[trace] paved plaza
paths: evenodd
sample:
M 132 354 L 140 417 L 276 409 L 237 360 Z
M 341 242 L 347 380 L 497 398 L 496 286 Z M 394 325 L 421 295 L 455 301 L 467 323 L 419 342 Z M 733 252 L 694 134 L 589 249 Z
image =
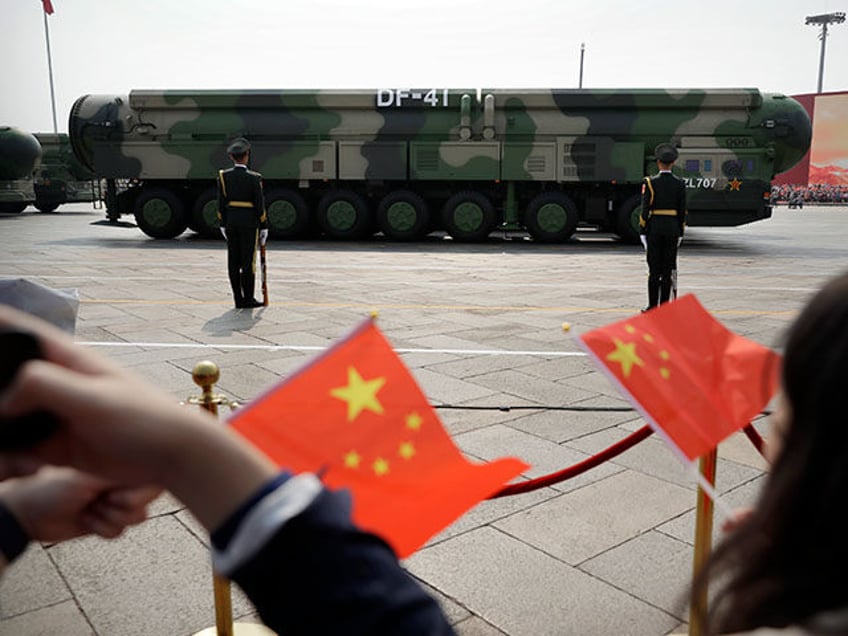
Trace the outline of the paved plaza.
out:
M 217 391 L 232 400 L 247 401 L 318 354 L 376 309 L 378 324 L 412 372 L 462 452 L 477 462 L 515 455 L 533 466 L 522 478 L 535 478 L 570 466 L 602 450 L 645 424 L 575 343 L 574 335 L 637 313 L 646 301 L 646 266 L 641 246 L 622 245 L 609 236 L 583 231 L 565 245 L 546 246 L 513 235 L 470 246 L 436 238 L 419 243 L 269 242 L 270 307 L 240 311 L 231 307 L 224 243 L 187 233 L 173 241 L 152 241 L 129 223 L 107 224 L 102 211 L 77 203 L 52 214 L 0 215 L 0 278 L 26 278 L 53 288 L 78 290 L 80 302 L 76 339 L 125 365 L 182 401 L 200 393 L 190 374 L 197 361 L 212 360 L 222 369 Z M 549 488 L 480 503 L 403 563 L 436 597 L 461 636 L 623 635 L 657 636 L 688 631 L 685 592 L 692 573 L 696 486 L 684 467 L 656 435 L 609 462 Z M 208 536 L 176 499 L 164 494 L 152 507 L 150 519 L 113 542 L 90 537 L 56 545 L 33 545 L 0 581 L 0 635 L 189 636 L 215 624 Z M 738 228 L 691 228 L 680 253 L 680 293 L 694 292 L 709 311 L 735 332 L 778 349 L 784 330 L 810 295 L 828 278 L 848 267 L 848 208 L 808 206 L 801 210 L 776 209 L 773 219 Z M 732 508 L 752 502 L 763 480 L 764 462 L 741 433 L 720 445 L 717 486 L 723 502 Z M 258 622 L 250 602 L 234 587 L 233 612 L 239 622 Z M 754 424 L 765 432 L 764 417 Z

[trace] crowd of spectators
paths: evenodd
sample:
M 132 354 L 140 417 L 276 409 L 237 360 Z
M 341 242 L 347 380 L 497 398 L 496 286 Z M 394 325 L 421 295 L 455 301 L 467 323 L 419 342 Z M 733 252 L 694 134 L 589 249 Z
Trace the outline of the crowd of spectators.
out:
M 771 189 L 771 201 L 772 205 L 787 204 L 789 208 L 802 208 L 805 203 L 814 205 L 827 204 L 848 205 L 848 185 L 816 184 L 805 185 L 784 184 L 782 185 L 773 185 Z

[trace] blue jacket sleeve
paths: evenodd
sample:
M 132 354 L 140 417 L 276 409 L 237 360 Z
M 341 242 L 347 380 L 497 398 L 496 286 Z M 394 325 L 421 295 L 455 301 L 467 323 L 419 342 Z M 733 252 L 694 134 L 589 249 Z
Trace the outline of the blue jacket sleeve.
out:
M 350 519 L 350 501 L 346 493 L 330 491 L 321 487 L 300 511 L 286 519 L 250 557 L 236 564 L 228 574 L 244 591 L 256 607 L 263 621 L 272 629 L 287 636 L 316 634 L 354 636 L 364 635 L 447 636 L 455 634 L 439 606 L 401 566 L 389 546 L 376 536 L 359 530 Z M 261 502 L 246 514 L 246 520 L 255 513 L 267 517 L 275 515 Z

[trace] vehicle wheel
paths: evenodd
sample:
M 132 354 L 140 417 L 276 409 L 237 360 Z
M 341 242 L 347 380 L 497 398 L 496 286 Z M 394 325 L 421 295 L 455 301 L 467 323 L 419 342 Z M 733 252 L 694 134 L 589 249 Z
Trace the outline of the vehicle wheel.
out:
M 445 229 L 455 240 L 469 242 L 481 241 L 487 238 L 496 225 L 495 210 L 490 200 L 484 194 L 474 191 L 461 191 L 448 199 L 442 210 L 442 219 Z
M 555 243 L 567 241 L 576 230 L 578 222 L 578 212 L 576 206 L 569 196 L 560 192 L 545 192 L 539 194 L 532 199 L 524 214 L 524 224 L 531 235 L 535 240 L 545 243 Z
M 309 208 L 304 197 L 296 191 L 287 189 L 273 189 L 266 194 L 265 198 L 269 227 L 269 234 L 272 238 L 281 239 L 290 239 L 298 237 L 304 233 L 309 224 Z
M 36 195 L 34 205 L 41 213 L 50 213 L 56 210 L 67 199 L 63 196 L 57 196 L 54 190 L 53 190 L 39 186 L 35 186 L 35 191 Z
M 23 212 L 27 206 L 27 203 L 21 202 L 4 202 L 0 204 L 0 213 L 6 213 L 17 214 Z
M 616 221 L 616 232 L 622 240 L 627 243 L 636 244 L 640 243 L 640 218 L 642 209 L 641 204 L 641 195 L 634 195 L 625 200 L 618 209 Z
M 372 231 L 372 219 L 366 202 L 361 196 L 351 190 L 332 190 L 322 197 L 318 205 L 318 219 L 322 230 L 331 238 L 344 240 L 359 239 L 364 237 Z
M 185 231 L 187 224 L 184 211 L 184 207 L 178 196 L 163 187 L 154 187 L 143 190 L 135 202 L 134 213 L 137 225 L 146 234 L 154 238 L 175 238 Z
M 220 223 L 218 217 L 217 194 L 217 189 L 211 188 L 202 192 L 193 205 L 191 219 L 189 223 L 190 229 L 207 238 L 215 238 L 220 236 Z
M 376 214 L 377 225 L 386 236 L 396 241 L 408 241 L 418 239 L 425 235 L 429 227 L 430 218 L 429 209 L 424 199 L 414 192 L 407 190 L 397 190 L 387 195 L 380 201 Z

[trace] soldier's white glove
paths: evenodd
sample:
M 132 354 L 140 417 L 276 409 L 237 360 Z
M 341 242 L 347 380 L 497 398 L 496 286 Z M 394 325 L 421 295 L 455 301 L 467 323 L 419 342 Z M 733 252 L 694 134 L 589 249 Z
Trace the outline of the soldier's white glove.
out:
M 645 250 L 647 250 L 647 240 L 646 235 L 642 234 L 641 233 L 640 238 L 641 242 Z
M 259 235 L 260 245 L 264 246 L 266 243 L 268 237 L 268 233 L 269 233 L 268 229 L 261 229 Z
M 227 240 L 227 235 L 226 230 L 223 226 L 222 228 L 221 226 L 220 231 L 224 239 Z
M 678 249 L 682 243 L 683 238 L 682 236 L 678 238 L 678 242 L 677 243 Z

